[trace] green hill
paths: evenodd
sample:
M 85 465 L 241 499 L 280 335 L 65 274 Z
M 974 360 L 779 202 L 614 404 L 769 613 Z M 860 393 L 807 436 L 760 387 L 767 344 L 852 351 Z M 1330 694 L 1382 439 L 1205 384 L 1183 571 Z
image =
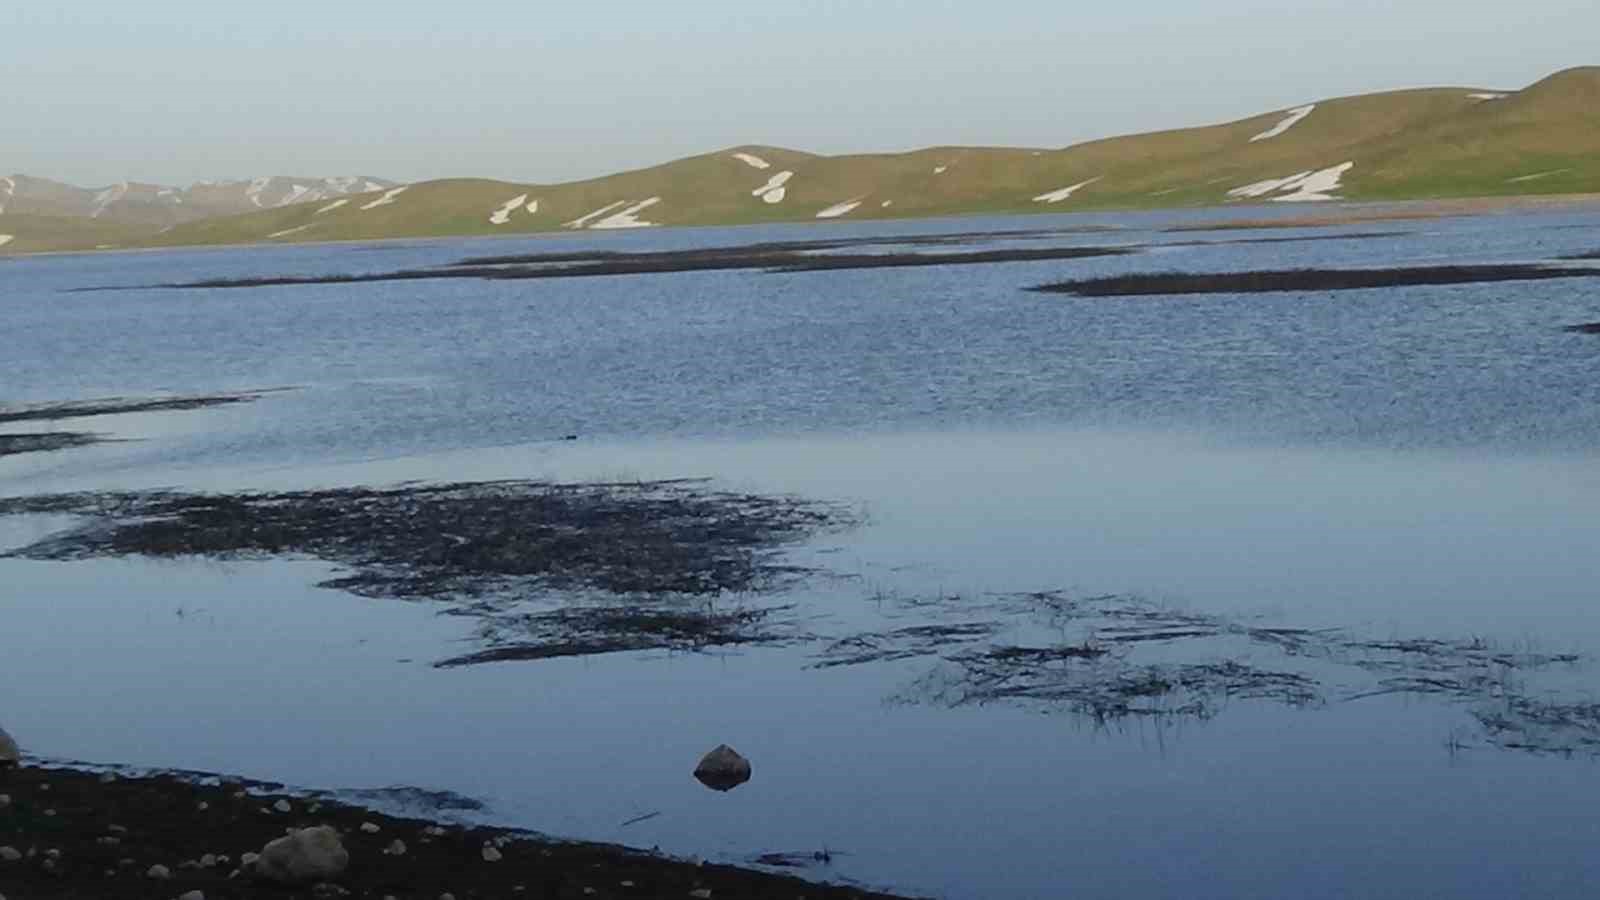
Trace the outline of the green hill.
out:
M 777 147 L 743 146 L 610 176 L 563 184 L 521 184 L 475 179 L 451 179 L 183 224 L 148 238 L 149 246 L 251 242 L 285 242 L 541 232 L 671 225 L 710 225 L 925 216 L 1355 200 L 1421 199 L 1600 192 L 1600 67 L 1566 70 L 1515 93 L 1463 87 L 1404 90 L 1326 100 L 1219 125 L 1112 138 L 1061 148 L 937 147 L 905 153 L 826 157 Z

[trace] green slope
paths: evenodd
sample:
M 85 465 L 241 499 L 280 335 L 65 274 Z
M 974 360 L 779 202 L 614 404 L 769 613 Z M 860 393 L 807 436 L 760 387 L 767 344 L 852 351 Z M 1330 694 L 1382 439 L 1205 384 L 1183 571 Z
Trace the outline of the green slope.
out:
M 843 219 L 1196 206 L 1328 197 L 1369 200 L 1600 192 L 1600 67 L 1563 71 L 1521 91 L 1486 100 L 1484 88 L 1436 88 L 1396 91 L 1325 100 L 1271 136 L 1253 140 L 1290 120 L 1291 110 L 1281 110 L 1226 124 L 1105 139 L 1060 149 L 943 147 L 904 153 L 826 157 L 774 147 L 739 147 L 582 182 L 544 185 L 455 178 L 411 185 L 382 204 L 383 192 L 360 195 L 338 205 L 307 204 L 181 225 L 148 240 L 149 245 L 315 241 L 562 231 L 601 224 L 606 216 L 636 207 L 639 220 L 658 225 L 707 225 L 815 221 L 819 212 L 843 202 L 859 203 Z M 1321 171 L 1307 186 L 1267 184 L 1244 196 L 1239 188 Z M 787 172 L 780 203 L 757 195 L 772 176 Z M 770 165 L 760 169 L 740 157 L 753 156 Z M 1059 191 L 1055 203 L 1040 199 Z
M 155 232 L 154 227 L 141 226 L 102 221 L 85 217 L 63 217 L 7 213 L 0 215 L 0 255 L 42 252 L 122 248 L 143 245 Z

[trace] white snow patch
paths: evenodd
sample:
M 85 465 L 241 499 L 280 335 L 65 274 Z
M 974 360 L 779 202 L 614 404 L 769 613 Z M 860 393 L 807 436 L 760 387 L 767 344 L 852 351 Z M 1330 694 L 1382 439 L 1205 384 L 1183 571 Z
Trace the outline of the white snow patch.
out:
M 1538 180 L 1571 171 L 1570 167 L 1561 169 L 1551 170 L 1512 178 L 1508 179 L 1508 183 L 1518 183 Z
M 1480 93 L 1470 93 L 1467 98 L 1483 101 L 1491 101 L 1503 99 L 1509 95 L 1505 93 L 1495 93 L 1484 92 Z
M 320 196 L 307 198 L 312 189 L 306 186 L 297 184 L 293 184 L 290 193 L 276 204 L 278 206 L 284 206 L 293 204 L 302 200 L 312 200 L 321 199 Z
M 255 206 L 264 208 L 264 204 L 261 202 L 260 195 L 270 183 L 271 177 L 258 177 L 252 179 L 245 192 L 246 196 Z
M 343 198 L 335 201 L 317 210 L 313 215 L 321 215 L 339 208 L 351 202 L 349 198 Z
M 122 198 L 129 191 L 129 185 L 126 181 L 116 186 L 103 190 L 96 194 L 93 203 L 94 207 L 91 213 L 90 218 L 97 218 L 101 215 L 113 204 Z
M 1100 180 L 1099 176 L 1068 187 L 1063 188 L 1034 197 L 1033 201 L 1053 204 L 1061 202 L 1069 198 L 1079 190 Z
M 863 200 L 858 199 L 840 203 L 829 207 L 817 213 L 815 217 L 819 219 L 829 219 L 841 217 L 853 211 L 861 205 Z
M 527 203 L 526 208 L 526 212 L 530 214 L 536 214 L 539 209 L 539 199 L 535 199 Z
M 1273 194 L 1280 194 L 1271 198 L 1272 202 L 1295 202 L 1324 201 L 1336 199 L 1331 193 L 1340 187 L 1343 176 L 1354 167 L 1354 162 L 1347 162 L 1340 165 L 1320 170 L 1302 172 L 1285 178 L 1265 180 L 1230 190 L 1228 196 L 1235 199 L 1257 198 Z
M 268 235 L 269 238 L 277 238 L 290 235 L 304 231 L 312 227 L 310 224 L 300 226 L 279 231 Z
M 593 230 L 606 230 L 654 227 L 655 223 L 639 220 L 637 214 L 661 202 L 661 197 L 652 197 L 605 218 L 589 227 Z
M 1316 107 L 1315 103 L 1291 109 L 1287 111 L 1286 117 L 1271 129 L 1256 135 L 1250 139 L 1251 143 L 1278 137 L 1311 114 Z
M 941 165 L 937 166 L 933 169 L 933 173 L 936 175 L 942 174 L 948 171 L 949 165 Z
M 619 201 L 585 215 L 577 219 L 564 223 L 563 227 L 574 229 L 582 229 L 587 227 L 590 222 L 626 205 L 627 201 Z
M 0 234 L 0 248 L 10 243 L 14 240 L 14 236 L 7 234 Z
M 1183 188 L 1173 188 L 1150 193 L 1149 196 L 1156 197 L 1169 195 L 1179 191 Z
M 786 170 L 773 175 L 767 183 L 752 191 L 752 196 L 760 197 L 769 204 L 777 204 L 782 202 L 786 195 L 786 185 L 794 175 L 794 172 Z
M 499 225 L 507 224 L 513 212 L 523 207 L 528 200 L 528 195 L 524 193 L 506 202 L 498 209 L 491 214 L 489 220 L 492 224 Z
M 396 197 L 408 189 L 409 185 L 403 185 L 391 189 L 387 191 L 379 198 L 360 207 L 361 210 L 370 210 L 382 206 L 394 203 Z
M 881 203 L 881 208 L 890 208 L 893 204 L 893 200 L 886 200 Z
M 384 186 L 369 180 L 366 181 L 362 192 L 370 192 L 384 189 Z
M 758 170 L 765 170 L 771 167 L 770 163 L 760 157 L 747 153 L 739 152 L 731 155 L 735 158 Z

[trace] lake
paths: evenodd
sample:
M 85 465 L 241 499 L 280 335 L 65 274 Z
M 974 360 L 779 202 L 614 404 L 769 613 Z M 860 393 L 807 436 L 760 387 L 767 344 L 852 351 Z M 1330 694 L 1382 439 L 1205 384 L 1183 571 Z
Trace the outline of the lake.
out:
M 317 559 L 0 559 L 0 722 L 40 758 L 224 772 L 311 788 L 428 787 L 484 800 L 481 820 L 745 864 L 771 853 L 803 857 L 808 875 L 943 897 L 1589 897 L 1600 880 L 1600 699 L 1595 696 L 1600 512 L 1600 338 L 1561 330 L 1600 318 L 1595 282 L 1579 279 L 1326 292 L 1086 299 L 1024 290 L 1049 281 L 1123 273 L 1539 262 L 1600 247 L 1600 210 L 1567 210 L 1312 228 L 1184 232 L 1216 211 L 646 231 L 624 234 L 37 257 L 0 262 L 0 402 L 290 389 L 225 407 L 0 425 L 0 431 L 89 430 L 117 441 L 0 458 L 0 494 L 159 488 L 224 491 L 524 478 L 584 481 L 708 478 L 715 487 L 841 503 L 861 520 L 788 547 L 784 559 L 811 572 L 769 593 L 710 601 L 760 607 L 782 617 L 783 640 L 686 652 L 657 650 L 445 668 L 432 664 L 483 645 L 485 621 L 449 602 L 368 598 L 317 585 L 337 573 Z M 412 270 L 488 253 L 664 251 L 825 237 L 874 240 L 882 253 L 940 234 L 1055 228 L 1059 235 L 963 237 L 959 247 L 1133 246 L 1139 253 L 1060 261 L 788 273 L 742 270 L 516 281 L 459 279 L 204 289 L 138 288 L 206 279 Z M 753 760 L 754 779 L 727 794 L 708 791 L 688 775 L 703 752 L 725 741 Z M 0 517 L 0 550 L 17 549 L 74 524 L 68 516 Z

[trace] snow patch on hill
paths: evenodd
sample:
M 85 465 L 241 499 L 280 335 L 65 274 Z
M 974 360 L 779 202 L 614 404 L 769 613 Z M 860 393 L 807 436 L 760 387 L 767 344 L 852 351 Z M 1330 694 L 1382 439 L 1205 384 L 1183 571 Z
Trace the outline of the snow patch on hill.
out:
M 1295 202 L 1324 201 L 1337 199 L 1332 193 L 1340 188 L 1343 176 L 1354 167 L 1353 161 L 1321 170 L 1307 171 L 1282 178 L 1265 180 L 1235 188 L 1227 192 L 1227 196 L 1234 199 L 1247 199 L 1264 197 L 1275 194 L 1280 195 L 1271 197 L 1272 202 Z
M 563 223 L 563 227 L 571 229 L 584 229 L 593 221 L 602 217 L 626 205 L 627 200 L 616 202 L 596 210 L 569 222 Z
M 1040 195 L 1033 198 L 1035 202 L 1054 204 L 1065 201 L 1078 191 L 1100 180 L 1100 176 L 1076 184 Z
M 602 219 L 591 226 L 591 230 L 609 230 L 653 227 L 657 224 L 637 219 L 639 213 L 661 202 L 661 197 L 653 197 L 627 208 L 619 212 Z
M 1250 139 L 1251 143 L 1266 140 L 1280 136 L 1310 115 L 1316 108 L 1316 104 L 1311 104 L 1292 109 L 1287 111 L 1286 117 L 1272 128 L 1254 136 Z
M 9 234 L 0 234 L 0 247 L 3 247 L 14 240 L 14 236 Z
M 387 205 L 393 204 L 398 196 L 408 189 L 409 185 L 402 185 L 388 190 L 379 198 L 360 207 L 360 209 L 364 211 Z
M 108 208 L 127 194 L 130 186 L 126 181 L 111 188 L 108 188 L 97 193 L 94 198 L 90 218 L 98 218 L 105 213 Z
M 1510 94 L 1502 93 L 1480 92 L 1468 94 L 1468 98 L 1483 101 L 1492 101 L 1506 98 Z
M 318 209 L 313 215 L 321 215 L 339 208 L 349 203 L 351 198 L 343 198 L 328 204 Z
M 524 206 L 528 200 L 528 194 L 524 193 L 506 202 L 499 208 L 491 213 L 489 220 L 493 225 L 503 225 L 509 222 L 511 214 Z
M 765 170 L 770 168 L 771 164 L 760 157 L 747 153 L 739 152 L 731 155 L 735 158 L 758 170 Z
M 786 198 L 786 184 L 794 177 L 794 172 L 786 170 L 773 175 L 767 183 L 752 191 L 752 196 L 760 197 L 767 204 L 779 204 Z
M 822 219 L 839 218 L 857 209 L 863 203 L 862 198 L 833 205 L 817 213 L 815 218 Z
M 269 238 L 279 238 L 298 233 L 313 227 L 309 224 L 300 226 L 282 230 L 268 235 Z

